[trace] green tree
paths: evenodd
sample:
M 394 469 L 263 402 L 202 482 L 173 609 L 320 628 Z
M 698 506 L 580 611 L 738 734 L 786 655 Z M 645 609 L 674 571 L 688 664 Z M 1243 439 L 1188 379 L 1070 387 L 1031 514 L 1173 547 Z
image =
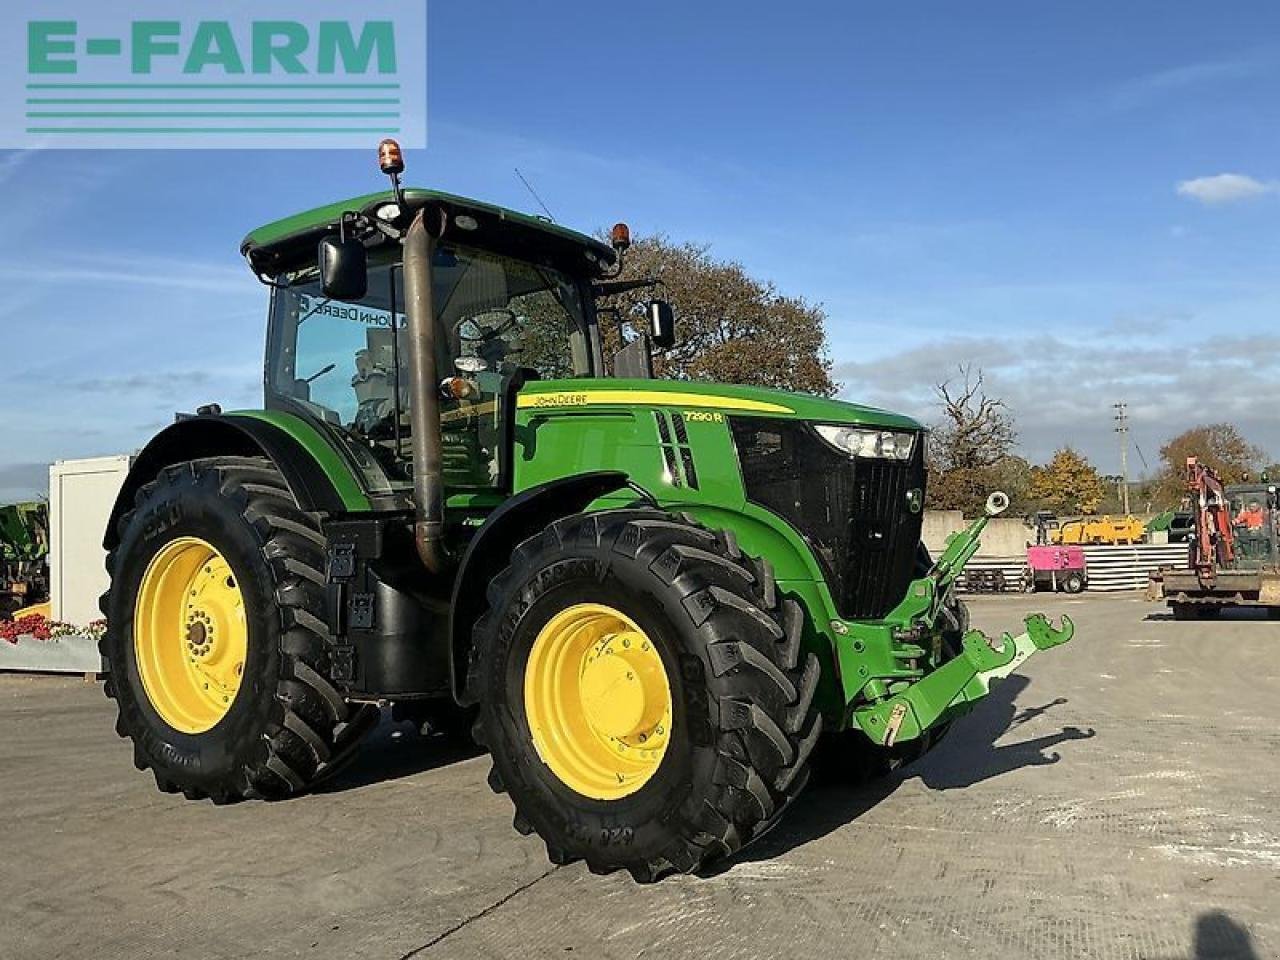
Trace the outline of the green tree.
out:
M 1192 456 L 1216 471 L 1224 483 L 1239 483 L 1247 476 L 1258 477 L 1268 461 L 1265 451 L 1247 441 L 1233 425 L 1225 423 L 1215 423 L 1193 427 L 1170 439 L 1160 450 L 1162 466 L 1156 487 L 1156 500 L 1161 507 L 1172 507 L 1179 503 L 1185 492 L 1185 472 L 1187 459 Z
M 1094 514 L 1107 491 L 1106 484 L 1094 466 L 1082 455 L 1069 446 L 1058 449 L 1047 464 L 1032 469 L 1031 492 L 1034 498 L 1056 512 Z
M 669 350 L 656 353 L 654 374 L 661 378 L 714 381 L 771 387 L 828 396 L 835 394 L 825 330 L 826 315 L 821 305 L 779 293 L 773 284 L 750 277 L 739 263 L 713 259 L 706 244 L 675 243 L 659 235 L 638 239 L 628 251 L 621 279 L 657 278 L 659 285 L 612 296 L 607 304 L 617 309 L 618 323 L 602 322 L 607 358 L 646 327 L 646 304 L 656 296 L 670 301 L 676 313 L 677 343 Z
M 1039 507 L 1032 493 L 1033 467 L 1025 458 L 1011 454 L 993 466 L 991 473 L 993 488 L 1005 492 L 1010 498 L 1009 515 L 1027 515 Z
M 958 509 L 971 516 L 980 513 L 991 490 L 1000 488 L 1001 480 L 1017 473 L 1012 451 L 1016 436 L 1012 417 L 1002 400 L 985 394 L 983 372 L 962 364 L 958 377 L 936 385 L 935 390 L 942 416 L 932 433 L 930 448 L 928 506 L 937 509 Z

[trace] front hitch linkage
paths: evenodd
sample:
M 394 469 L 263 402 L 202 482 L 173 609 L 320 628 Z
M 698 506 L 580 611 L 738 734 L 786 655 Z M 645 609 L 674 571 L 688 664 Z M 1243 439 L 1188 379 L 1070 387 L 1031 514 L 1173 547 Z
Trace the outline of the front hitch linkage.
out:
M 1061 628 L 1055 628 L 1043 614 L 1032 614 L 1024 619 L 1025 631 L 1015 637 L 1005 632 L 997 643 L 978 630 L 969 630 L 963 638 L 961 654 L 902 691 L 876 703 L 855 708 L 854 721 L 871 740 L 889 748 L 899 741 L 914 739 L 932 727 L 967 712 L 972 705 L 989 694 L 992 683 L 1006 678 L 1034 653 L 1069 642 L 1075 629 L 1069 616 L 1063 615 Z M 1008 509 L 1008 496 L 996 491 L 988 498 L 985 513 L 965 530 L 952 535 L 927 578 L 933 582 L 934 611 L 939 610 L 959 575 L 978 548 L 981 533 L 991 518 Z

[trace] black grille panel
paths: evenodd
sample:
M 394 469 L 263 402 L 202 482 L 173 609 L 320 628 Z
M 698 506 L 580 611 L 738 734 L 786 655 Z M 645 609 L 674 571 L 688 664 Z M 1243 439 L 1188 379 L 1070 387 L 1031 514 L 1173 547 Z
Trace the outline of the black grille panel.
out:
M 923 514 L 909 510 L 908 491 L 924 489 L 923 444 L 918 441 L 911 462 L 849 458 L 831 448 L 804 422 L 758 418 L 730 418 L 748 499 L 782 516 L 806 538 L 825 565 L 840 614 L 848 618 L 873 619 L 885 616 L 903 597 L 914 572 Z

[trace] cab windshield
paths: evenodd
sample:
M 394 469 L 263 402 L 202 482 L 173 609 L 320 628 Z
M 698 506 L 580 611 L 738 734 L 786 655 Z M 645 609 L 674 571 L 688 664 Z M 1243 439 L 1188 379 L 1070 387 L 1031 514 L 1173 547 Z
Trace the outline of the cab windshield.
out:
M 1273 489 L 1259 487 L 1255 489 L 1228 489 L 1229 506 L 1238 563 L 1242 566 L 1248 567 L 1267 562 L 1274 562 L 1273 557 L 1280 525 Z
M 442 245 L 433 262 L 438 370 L 442 377 L 461 376 L 471 383 L 470 397 L 442 402 L 447 484 L 460 487 L 500 486 L 503 473 L 501 430 L 506 391 L 513 377 L 544 379 L 591 375 L 591 353 L 581 290 L 573 278 L 551 267 L 456 245 Z M 267 407 L 285 409 L 324 423 L 342 442 L 373 492 L 407 486 L 411 479 L 407 338 L 404 330 L 403 272 L 398 259 L 371 257 L 367 295 L 356 303 L 325 299 L 314 267 L 285 276 L 274 295 L 267 361 Z

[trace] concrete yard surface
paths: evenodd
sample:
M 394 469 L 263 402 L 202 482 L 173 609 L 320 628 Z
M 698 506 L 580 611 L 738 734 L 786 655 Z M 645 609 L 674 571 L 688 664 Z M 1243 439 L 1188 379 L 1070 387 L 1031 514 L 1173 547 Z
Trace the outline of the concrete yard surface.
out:
M 1156 604 L 1116 596 L 979 598 L 973 602 L 975 626 L 1017 629 L 1023 611 L 1069 612 L 1079 628 L 1073 643 L 1035 658 L 968 716 L 926 760 L 869 789 L 812 788 L 773 833 L 707 877 L 678 877 L 640 888 L 624 874 L 595 878 L 581 865 L 549 866 L 541 842 L 513 832 L 509 802 L 486 787 L 487 758 L 464 757 L 404 726 L 383 725 L 362 757 L 327 791 L 281 803 L 248 802 L 225 807 L 159 794 L 113 730 L 114 708 L 97 684 L 57 677 L 0 676 L 0 958 L 301 957 L 637 957 L 1078 958 L 1275 958 L 1280 950 L 1280 625 L 1251 617 L 1173 623 Z

